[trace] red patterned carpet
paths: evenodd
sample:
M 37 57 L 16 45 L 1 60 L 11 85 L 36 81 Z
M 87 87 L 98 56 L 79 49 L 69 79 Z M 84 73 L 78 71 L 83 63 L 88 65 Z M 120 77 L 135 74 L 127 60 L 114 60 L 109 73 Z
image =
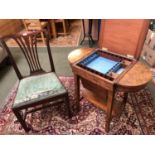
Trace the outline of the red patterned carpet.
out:
M 72 109 L 74 115 L 70 120 L 68 117 L 63 104 L 61 108 L 56 106 L 36 112 L 27 116 L 27 121 L 32 125 L 33 129 L 29 134 L 36 134 L 65 135 L 75 134 L 77 135 L 81 134 L 92 135 L 108 134 L 113 135 L 122 135 L 127 134 L 131 135 L 150 134 L 155 134 L 155 114 L 154 107 L 150 103 L 151 98 L 150 94 L 148 90 L 143 90 L 135 95 L 138 96 L 143 95 L 143 97 L 138 99 L 141 106 L 141 110 L 145 113 L 144 117 L 147 123 L 143 125 L 144 124 L 139 124 L 137 117 L 133 108 L 131 103 L 130 105 L 131 99 L 131 94 L 127 104 L 120 118 L 114 118 L 111 123 L 111 129 L 109 133 L 106 133 L 104 128 L 105 124 L 105 113 L 101 110 L 97 108 L 84 99 L 81 101 L 80 105 L 81 109 L 79 113 L 76 113 L 76 109 L 74 103 L 74 82 L 72 77 L 59 77 L 69 91 L 70 100 Z M 0 134 L 25 134 L 24 130 L 21 127 L 11 110 L 11 106 L 14 98 L 17 85 L 16 85 L 7 98 L 6 101 L 5 107 L 1 110 L 0 115 Z M 149 130 L 149 134 L 145 132 L 145 129 L 146 125 Z

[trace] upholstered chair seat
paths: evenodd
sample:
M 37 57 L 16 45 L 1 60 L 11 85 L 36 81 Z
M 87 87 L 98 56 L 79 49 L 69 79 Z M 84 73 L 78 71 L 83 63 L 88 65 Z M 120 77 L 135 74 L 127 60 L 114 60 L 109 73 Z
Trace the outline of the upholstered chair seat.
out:
M 16 96 L 14 102 L 13 107 L 16 108 L 25 105 L 32 104 L 33 101 L 35 103 L 37 99 L 41 100 L 46 99 L 44 98 L 56 95 L 59 95 L 65 93 L 66 93 L 66 91 L 64 87 L 58 79 L 58 78 L 55 73 L 47 73 L 45 74 L 32 76 L 25 78 L 21 80 L 20 80 Z

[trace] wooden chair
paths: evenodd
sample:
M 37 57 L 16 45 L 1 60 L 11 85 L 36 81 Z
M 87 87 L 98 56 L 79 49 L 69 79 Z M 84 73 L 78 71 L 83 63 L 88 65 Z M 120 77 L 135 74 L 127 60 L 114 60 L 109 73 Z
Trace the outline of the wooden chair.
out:
M 68 111 L 69 116 L 71 115 L 69 105 L 68 93 L 67 91 L 58 78 L 55 72 L 52 56 L 49 44 L 49 37 L 47 37 L 46 41 L 47 51 L 48 53 L 51 70 L 48 72 L 44 71 L 40 63 L 39 56 L 37 50 L 37 36 L 44 31 L 37 31 L 35 32 L 26 32 L 21 34 L 17 34 L 1 38 L 0 40 L 3 46 L 6 50 L 12 62 L 12 64 L 19 80 L 19 83 L 15 99 L 13 104 L 12 109 L 18 120 L 21 124 L 25 131 L 27 132 L 31 129 L 26 122 L 25 117 L 26 119 L 26 114 L 48 107 L 52 105 L 63 103 L 65 103 Z M 11 38 L 15 40 L 19 46 L 20 51 L 22 52 L 28 64 L 30 71 L 30 75 L 25 77 L 21 73 L 18 67 L 8 46 L 7 45 L 5 40 L 9 39 L 7 38 Z M 24 113 L 22 112 L 27 111 Z
M 40 19 L 24 19 L 22 20 L 26 30 L 29 31 L 40 30 L 47 29 L 50 35 L 50 27 L 48 23 L 49 22 L 43 21 L 38 20 Z M 45 33 L 41 32 L 41 39 L 45 45 L 45 39 L 44 34 Z
M 54 22 L 56 26 L 56 29 L 57 35 L 67 35 L 68 33 L 68 26 L 69 28 L 68 20 L 66 19 L 54 19 Z M 62 32 L 58 31 L 57 24 L 58 24 L 61 23 L 62 25 L 62 29 L 63 31 Z

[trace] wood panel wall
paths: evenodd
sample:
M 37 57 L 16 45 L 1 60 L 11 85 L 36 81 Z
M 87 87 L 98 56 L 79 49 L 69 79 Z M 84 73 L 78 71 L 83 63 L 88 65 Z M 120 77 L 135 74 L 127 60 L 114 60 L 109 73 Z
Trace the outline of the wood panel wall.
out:
M 0 36 L 8 35 L 9 34 L 13 34 L 18 32 L 24 27 L 22 21 L 23 20 L 17 19 L 0 19 Z

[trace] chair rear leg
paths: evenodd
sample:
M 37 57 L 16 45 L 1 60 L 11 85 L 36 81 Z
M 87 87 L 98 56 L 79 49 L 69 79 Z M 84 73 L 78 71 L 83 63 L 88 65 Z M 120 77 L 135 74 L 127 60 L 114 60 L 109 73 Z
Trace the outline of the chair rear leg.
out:
M 67 109 L 69 117 L 70 119 L 72 116 L 70 105 L 68 93 L 65 98 L 65 102 Z
M 22 116 L 18 110 L 13 109 L 13 111 L 18 120 L 25 131 L 25 132 L 29 132 L 30 130 L 30 128 L 28 128 L 25 121 Z

